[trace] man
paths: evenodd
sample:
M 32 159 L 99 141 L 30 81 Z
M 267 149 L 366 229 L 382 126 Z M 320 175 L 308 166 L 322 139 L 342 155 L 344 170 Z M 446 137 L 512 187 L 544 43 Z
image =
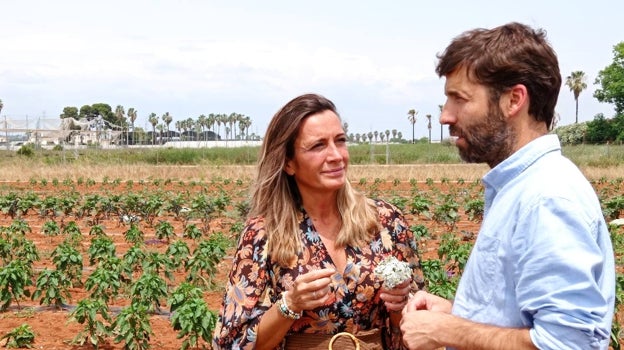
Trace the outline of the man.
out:
M 554 111 L 561 84 L 561 78 L 556 55 L 548 43 L 544 32 L 518 23 L 512 23 L 489 30 L 478 28 L 456 37 L 439 57 L 436 73 L 446 78 L 445 91 L 447 98 L 440 119 L 449 129 L 461 156 L 467 162 L 486 162 L 492 169 L 482 178 L 485 189 L 485 213 L 483 223 L 460 282 L 454 302 L 420 291 L 405 306 L 401 328 L 405 345 L 412 349 L 434 349 L 444 346 L 461 349 L 608 349 L 614 307 L 615 279 L 614 257 L 608 230 L 595 192 L 576 166 L 563 156 L 557 136 L 548 134 L 553 125 Z

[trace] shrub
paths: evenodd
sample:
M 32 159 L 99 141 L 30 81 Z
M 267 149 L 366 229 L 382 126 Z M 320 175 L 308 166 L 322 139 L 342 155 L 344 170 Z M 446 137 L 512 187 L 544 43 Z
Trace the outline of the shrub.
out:
M 21 156 L 29 157 L 33 157 L 35 153 L 34 150 L 34 145 L 32 144 L 24 144 L 24 145 L 20 147 L 16 153 Z

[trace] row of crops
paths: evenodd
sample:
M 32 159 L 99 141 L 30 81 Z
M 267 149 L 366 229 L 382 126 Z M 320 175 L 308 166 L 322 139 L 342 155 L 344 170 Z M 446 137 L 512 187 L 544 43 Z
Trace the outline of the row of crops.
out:
M 82 329 L 70 342 L 79 345 L 90 344 L 94 347 L 114 343 L 129 349 L 147 349 L 154 346 L 150 317 L 156 315 L 167 318 L 184 348 L 208 347 L 215 322 L 216 307 L 207 303 L 206 294 L 223 292 L 223 280 L 215 277 L 229 268 L 227 262 L 249 209 L 248 194 L 249 180 L 214 179 L 206 183 L 163 180 L 137 181 L 106 180 L 102 182 L 52 179 L 0 186 L 0 316 L 30 308 L 36 313 L 38 307 L 54 308 L 67 313 L 67 321 L 80 324 Z M 483 215 L 483 190 L 479 181 L 449 180 L 402 181 L 363 178 L 353 184 L 372 197 L 382 198 L 396 205 L 404 212 L 419 243 L 423 272 L 429 292 L 448 298 L 453 296 Z M 610 221 L 624 216 L 623 179 L 598 179 L 593 184 L 600 198 L 605 218 Z M 617 309 L 621 309 L 624 283 L 624 233 L 622 227 L 610 226 L 618 266 Z M 34 343 L 37 336 L 26 322 L 0 335 L 7 345 L 21 346 Z M 614 319 L 612 345 L 617 350 L 620 346 L 622 315 L 621 310 Z M 78 288 L 85 292 L 77 301 L 72 294 Z

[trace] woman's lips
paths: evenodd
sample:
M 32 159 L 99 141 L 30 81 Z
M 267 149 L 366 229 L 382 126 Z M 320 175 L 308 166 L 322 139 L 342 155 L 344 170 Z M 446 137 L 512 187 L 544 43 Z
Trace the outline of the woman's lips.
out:
M 322 173 L 332 176 L 332 175 L 335 176 L 340 175 L 344 172 L 344 168 L 342 167 L 340 168 L 325 171 Z

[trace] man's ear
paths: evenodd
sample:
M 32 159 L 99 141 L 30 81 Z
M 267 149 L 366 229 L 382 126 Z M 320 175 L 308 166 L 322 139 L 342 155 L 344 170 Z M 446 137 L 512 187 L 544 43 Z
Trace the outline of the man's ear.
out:
M 521 111 L 526 110 L 526 113 L 528 113 L 529 101 L 529 97 L 527 89 L 525 85 L 521 84 L 517 84 L 512 87 L 509 90 L 505 95 L 503 106 L 501 106 L 508 116 L 513 116 L 518 115 Z

